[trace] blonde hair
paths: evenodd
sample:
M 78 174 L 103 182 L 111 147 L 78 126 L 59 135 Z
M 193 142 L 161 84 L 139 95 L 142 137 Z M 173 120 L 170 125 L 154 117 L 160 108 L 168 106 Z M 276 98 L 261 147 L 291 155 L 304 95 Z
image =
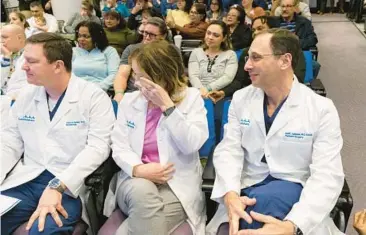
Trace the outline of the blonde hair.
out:
M 174 103 L 176 104 L 182 101 L 184 97 L 188 79 L 184 74 L 184 67 L 181 55 L 176 47 L 164 40 L 159 40 L 141 46 L 132 53 L 129 58 L 129 63 L 131 64 L 133 59 L 141 69 L 143 71 L 150 77 L 152 81 L 162 87 L 167 92 Z

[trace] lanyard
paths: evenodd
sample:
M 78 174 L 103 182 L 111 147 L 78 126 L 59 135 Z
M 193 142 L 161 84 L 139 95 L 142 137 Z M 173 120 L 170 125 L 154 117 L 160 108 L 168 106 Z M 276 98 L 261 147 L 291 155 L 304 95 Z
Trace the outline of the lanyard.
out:
M 52 120 L 58 109 L 65 95 L 67 89 L 65 89 L 65 90 L 59 98 L 55 106 L 52 111 L 49 110 L 50 121 L 52 121 Z M 46 93 L 47 99 L 47 103 L 49 103 L 49 97 L 48 93 Z M 48 105 L 49 107 L 49 104 Z

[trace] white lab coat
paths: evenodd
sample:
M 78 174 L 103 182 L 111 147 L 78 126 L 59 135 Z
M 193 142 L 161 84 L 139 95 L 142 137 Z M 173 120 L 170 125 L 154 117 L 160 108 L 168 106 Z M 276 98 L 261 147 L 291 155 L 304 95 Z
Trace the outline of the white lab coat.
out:
M 201 188 L 202 180 L 202 168 L 199 157 L 198 151 L 204 143 L 208 137 L 208 127 L 204 103 L 198 90 L 194 88 L 187 88 L 184 100 L 179 104 L 174 112 L 168 117 L 161 116 L 157 128 L 157 142 L 159 153 L 160 163 L 164 165 L 168 163 L 173 163 L 175 168 L 175 172 L 172 179 L 168 181 L 168 184 L 180 201 L 188 217 L 188 222 L 195 234 L 200 235 L 205 234 L 205 224 L 206 220 L 205 205 L 205 198 Z M 116 192 L 123 181 L 132 177 L 132 171 L 134 166 L 142 163 L 141 159 L 145 132 L 147 109 L 148 101 L 141 95 L 140 90 L 132 93 L 126 93 L 119 106 L 118 117 L 112 135 L 112 143 L 113 157 L 118 166 L 122 169 L 114 178 L 114 184 L 113 179 L 105 203 L 105 215 L 109 217 L 116 207 Z
M 11 110 L 9 121 L 9 125 L 2 134 L 1 153 L 0 191 L 16 187 L 37 177 L 45 170 L 49 171 L 62 181 L 68 188 L 67 193 L 75 198 L 79 196 L 85 203 L 86 189 L 83 180 L 96 169 L 108 158 L 110 150 L 110 135 L 115 119 L 111 102 L 107 94 L 95 85 L 72 75 L 65 95 L 52 121 L 50 122 L 48 105 L 44 87 L 30 85 L 18 98 Z M 83 211 L 83 221 L 88 222 L 84 209 Z M 16 166 L 6 178 L 6 175 L 16 163 Z M 18 161 L 24 151 L 24 159 L 18 162 Z
M 8 96 L 2 95 L 0 97 L 0 118 L 1 116 L 0 123 L 0 130 L 3 130 L 8 124 L 8 120 L 11 102 L 11 100 Z
M 240 194 L 240 190 L 262 181 L 270 174 L 276 178 L 301 183 L 304 187 L 299 200 L 293 207 L 285 219 L 293 221 L 302 231 L 304 235 L 329 235 L 342 234 L 335 226 L 329 215 L 334 206 L 341 192 L 344 180 L 344 176 L 340 152 L 343 142 L 341 135 L 340 123 L 337 111 L 331 100 L 318 95 L 304 85 L 299 83 L 295 77 L 291 91 L 286 101 L 279 112 L 268 134 L 266 134 L 263 112 L 263 105 L 264 93 L 261 89 L 250 86 L 240 90 L 234 94 L 229 111 L 229 121 L 225 128 L 224 139 L 215 150 L 213 161 L 216 171 L 216 177 L 211 198 L 220 203 L 218 211 L 206 229 L 207 234 L 215 235 L 219 225 L 223 222 L 227 222 L 228 218 L 222 197 L 229 191 L 234 191 Z M 262 163 L 261 160 L 264 154 L 268 164 Z
M 11 66 L 3 67 L 1 69 L 1 84 L 3 92 L 12 99 L 16 99 L 18 95 L 22 90 L 25 86 L 28 86 L 27 77 L 26 78 L 26 73 L 22 68 L 23 65 L 25 61 L 24 54 L 22 53 L 21 55 L 14 60 L 14 70 L 9 79 L 10 67 Z

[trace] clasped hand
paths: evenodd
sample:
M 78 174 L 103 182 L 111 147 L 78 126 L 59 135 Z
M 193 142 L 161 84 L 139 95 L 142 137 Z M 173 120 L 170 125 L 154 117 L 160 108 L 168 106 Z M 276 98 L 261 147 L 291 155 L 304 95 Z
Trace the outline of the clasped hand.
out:
M 45 223 L 46 218 L 48 214 L 52 214 L 51 215 L 58 226 L 61 227 L 63 226 L 62 222 L 60 218 L 59 213 L 66 218 L 68 218 L 68 215 L 61 203 L 62 201 L 62 194 L 54 189 L 46 188 L 43 193 L 39 201 L 39 202 L 38 206 L 36 210 L 32 215 L 29 220 L 26 227 L 26 230 L 30 230 L 33 224 L 36 220 L 37 219 L 39 219 L 38 224 L 38 229 L 41 233 L 44 229 Z
M 166 182 L 172 178 L 175 171 L 174 164 L 170 163 L 164 166 L 159 163 L 146 163 L 148 164 L 143 164 L 135 166 L 134 171 L 134 176 L 137 177 L 146 179 L 155 183 L 161 184 L 165 184 Z
M 241 197 L 237 194 L 233 192 L 229 192 L 225 197 L 225 204 L 228 211 L 230 230 L 230 235 L 292 235 L 294 232 L 294 225 L 289 221 L 285 221 L 279 220 L 271 216 L 265 215 L 252 211 L 248 214 L 245 210 L 248 206 L 254 206 L 256 203 L 256 199 L 247 197 Z M 254 220 L 265 224 L 261 229 L 249 229 L 239 230 L 239 219 L 244 219 L 250 225 Z

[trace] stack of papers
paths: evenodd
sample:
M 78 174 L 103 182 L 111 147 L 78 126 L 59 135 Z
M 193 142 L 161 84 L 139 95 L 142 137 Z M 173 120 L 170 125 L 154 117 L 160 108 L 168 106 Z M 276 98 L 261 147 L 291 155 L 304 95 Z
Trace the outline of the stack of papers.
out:
M 3 195 L 0 195 L 0 212 L 1 212 L 0 216 L 2 216 L 16 206 L 21 200 L 14 198 Z

